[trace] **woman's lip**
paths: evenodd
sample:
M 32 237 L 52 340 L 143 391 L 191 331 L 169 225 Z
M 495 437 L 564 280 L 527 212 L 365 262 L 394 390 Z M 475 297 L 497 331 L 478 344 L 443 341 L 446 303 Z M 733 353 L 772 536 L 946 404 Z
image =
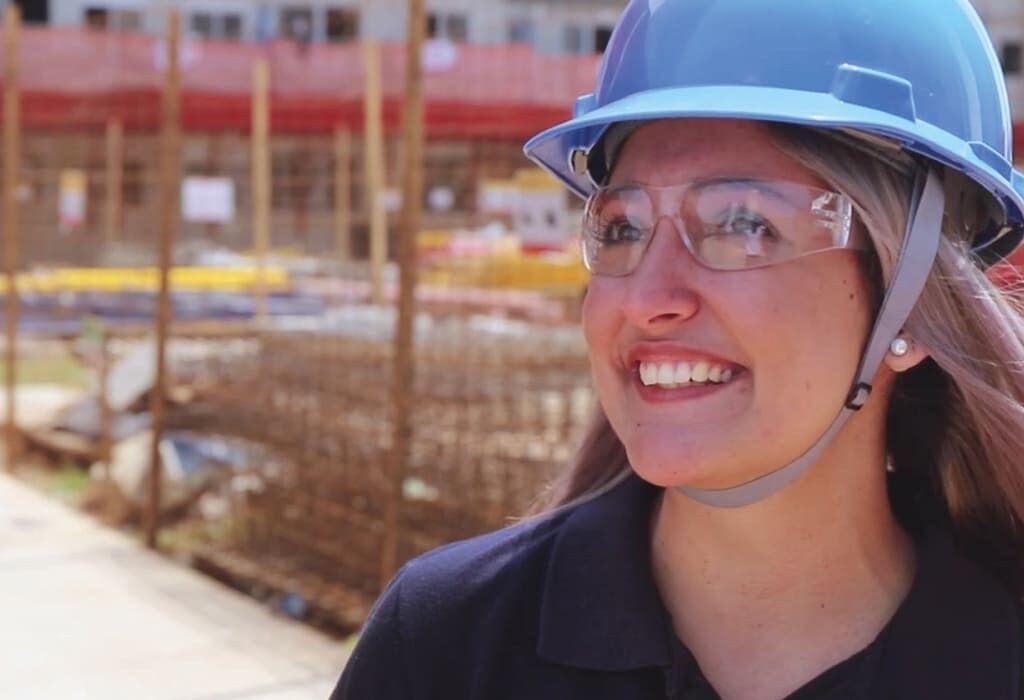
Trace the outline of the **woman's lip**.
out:
M 656 385 L 646 386 L 637 377 L 634 385 L 640 398 L 649 403 L 664 403 L 695 400 L 726 390 L 736 381 L 735 377 L 731 382 L 721 383 L 694 384 L 672 388 L 668 388 Z
M 625 360 L 628 367 L 633 368 L 641 363 L 672 362 L 688 362 L 692 363 L 704 361 L 712 365 L 718 365 L 728 369 L 739 370 L 746 369 L 743 365 L 706 351 L 675 343 L 651 343 L 634 345 L 626 353 Z

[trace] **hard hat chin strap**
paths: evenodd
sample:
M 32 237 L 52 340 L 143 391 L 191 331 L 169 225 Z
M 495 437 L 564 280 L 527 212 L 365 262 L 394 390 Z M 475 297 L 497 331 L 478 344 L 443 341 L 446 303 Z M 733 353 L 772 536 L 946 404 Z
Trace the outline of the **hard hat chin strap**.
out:
M 681 492 L 697 501 L 714 507 L 733 508 L 749 505 L 767 498 L 795 480 L 818 459 L 852 414 L 864 406 L 872 390 L 871 381 L 887 352 L 892 339 L 899 334 L 924 287 L 937 254 L 945 205 L 945 194 L 942 182 L 933 167 L 918 173 L 908 216 L 908 226 L 891 284 L 887 292 L 862 358 L 846 403 L 828 429 L 808 451 L 794 461 L 772 472 L 740 485 L 724 489 L 701 489 L 684 486 L 675 487 Z

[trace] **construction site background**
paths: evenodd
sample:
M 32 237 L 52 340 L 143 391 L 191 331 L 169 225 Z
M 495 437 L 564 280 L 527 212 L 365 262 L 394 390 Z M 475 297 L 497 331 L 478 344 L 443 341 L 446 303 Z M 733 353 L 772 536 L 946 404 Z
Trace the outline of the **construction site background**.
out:
M 576 254 L 573 227 L 579 204 L 520 155 L 525 137 L 570 115 L 572 95 L 584 92 L 598 70 L 598 55 L 545 55 L 526 45 L 476 45 L 428 40 L 421 53 L 425 97 L 422 216 L 415 240 L 418 279 L 410 356 L 414 379 L 406 387 L 395 384 L 400 266 L 397 257 L 404 167 L 403 110 L 407 93 L 405 44 L 367 40 L 339 45 L 301 45 L 285 39 L 255 44 L 67 27 L 21 27 L 13 35 L 8 21 L 0 51 L 6 105 L 17 86 L 16 220 L 4 219 L 2 260 L 18 290 L 12 380 L 22 386 L 10 470 L 39 485 L 75 493 L 74 503 L 299 619 L 342 634 L 357 629 L 391 570 L 409 557 L 439 544 L 498 527 L 524 512 L 560 464 L 564 464 L 592 406 L 589 375 L 576 317 L 586 280 Z M 165 377 L 158 369 L 161 239 L 171 229 Z M 168 102 L 173 73 L 179 79 L 176 162 L 167 173 Z M 395 402 L 400 393 L 414 406 L 405 432 L 395 430 Z M 157 501 L 150 487 L 154 431 L 162 476 Z M 396 433 L 403 436 L 401 465 L 394 465 Z
M 357 629 L 394 567 L 428 548 L 502 526 L 523 513 L 570 457 L 594 404 L 578 313 L 587 280 L 580 264 L 575 230 L 581 204 L 521 155 L 525 138 L 571 115 L 573 97 L 591 89 L 600 64 L 597 53 L 559 55 L 525 44 L 473 44 L 435 37 L 421 47 L 422 82 L 408 80 L 408 45 L 364 39 L 333 45 L 277 39 L 257 43 L 183 37 L 172 20 L 165 35 L 69 26 L 20 28 L 9 5 L 0 46 L 4 96 L 4 215 L 1 224 L 8 408 L 7 469 L 47 489 L 71 493 L 75 504 L 294 617 L 343 634 Z M 412 258 L 400 256 L 403 180 L 409 173 L 404 111 L 414 82 L 424 93 L 422 184 Z M 414 306 L 403 306 L 400 281 L 415 273 Z M 23 401 L 12 403 L 14 384 L 21 384 Z M 161 298 L 167 302 L 167 325 L 161 324 Z

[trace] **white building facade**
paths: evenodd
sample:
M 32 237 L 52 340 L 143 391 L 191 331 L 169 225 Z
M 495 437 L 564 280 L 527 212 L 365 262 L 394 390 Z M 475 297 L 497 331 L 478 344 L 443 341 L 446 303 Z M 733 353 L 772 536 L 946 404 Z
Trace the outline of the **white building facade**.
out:
M 283 36 L 311 42 L 346 41 L 365 34 L 383 40 L 401 40 L 406 36 L 407 0 L 58 0 L 50 2 L 50 23 L 60 25 L 90 25 L 114 29 L 162 32 L 167 10 L 176 6 L 181 12 L 184 30 L 188 35 L 251 41 Z M 527 42 L 548 53 L 585 53 L 602 51 L 626 0 L 427 0 L 430 36 L 477 43 Z
M 50 24 L 89 24 L 115 29 L 162 32 L 168 9 L 176 6 L 181 12 L 187 35 L 253 41 L 282 35 L 309 42 L 346 41 L 365 35 L 396 42 L 406 35 L 407 0 L 49 0 L 48 11 Z M 526 42 L 544 52 L 562 54 L 600 52 L 606 44 L 614 23 L 627 0 L 427 0 L 430 36 L 480 43 Z M 991 35 L 1004 66 L 1014 114 L 1024 121 L 1024 0 L 973 0 Z

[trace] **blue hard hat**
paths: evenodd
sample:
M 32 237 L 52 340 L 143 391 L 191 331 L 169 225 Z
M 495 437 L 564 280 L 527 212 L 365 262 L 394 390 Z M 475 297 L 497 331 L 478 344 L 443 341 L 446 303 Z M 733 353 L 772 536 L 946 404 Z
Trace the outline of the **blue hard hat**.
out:
M 989 261 L 1008 254 L 1019 244 L 1024 225 L 1024 175 L 1012 167 L 1012 122 L 1001 66 L 983 25 L 968 0 L 871 0 L 816 2 L 800 0 L 631 0 L 618 22 L 605 55 L 595 92 L 578 98 L 572 119 L 536 136 L 525 145 L 525 154 L 584 197 L 594 189 L 589 157 L 611 124 L 667 118 L 704 117 L 755 119 L 871 133 L 892 139 L 907 149 L 963 173 L 993 195 L 1002 208 L 1001 219 L 981 232 L 973 243 Z

